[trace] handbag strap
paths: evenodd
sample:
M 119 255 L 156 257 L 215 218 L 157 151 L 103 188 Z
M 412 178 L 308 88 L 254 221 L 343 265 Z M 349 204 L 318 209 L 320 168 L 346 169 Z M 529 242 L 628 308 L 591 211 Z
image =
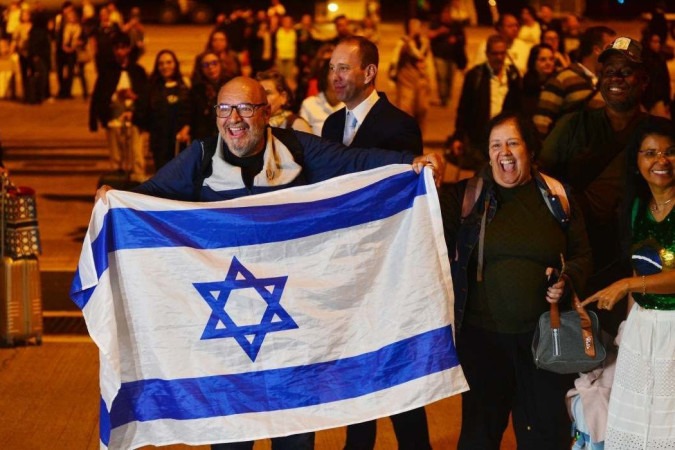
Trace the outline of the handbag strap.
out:
M 595 358 L 596 354 L 595 341 L 593 333 L 593 323 L 591 317 L 582 305 L 580 300 L 575 290 L 571 288 L 572 304 L 580 318 L 581 331 L 585 354 L 591 358 Z M 560 317 L 558 303 L 551 303 L 550 308 L 550 329 L 560 329 Z M 571 282 L 568 276 L 564 273 L 560 276 L 565 278 L 567 283 L 571 287 Z
M 557 303 L 551 303 L 550 306 L 550 325 L 551 329 L 559 329 L 560 327 L 560 319 L 559 308 Z
M 584 346 L 584 350 L 587 355 L 592 358 L 595 358 L 596 354 L 595 343 L 592 327 L 593 323 L 589 314 L 581 304 L 581 302 L 575 292 L 573 292 L 573 305 L 580 317 L 580 323 L 582 330 L 582 335 Z

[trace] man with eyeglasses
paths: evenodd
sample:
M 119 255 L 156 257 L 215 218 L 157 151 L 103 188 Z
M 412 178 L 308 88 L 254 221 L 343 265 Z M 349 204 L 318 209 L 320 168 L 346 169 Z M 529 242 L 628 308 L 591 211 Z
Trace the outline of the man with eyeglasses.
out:
M 619 212 L 625 207 L 623 203 L 627 180 L 627 148 L 649 116 L 641 110 L 641 99 L 649 79 L 642 60 L 642 46 L 635 40 L 628 37 L 618 37 L 598 56 L 598 62 L 602 64 L 598 84 L 605 106 L 599 109 L 586 109 L 564 116 L 556 125 L 545 141 L 539 157 L 539 164 L 542 170 L 568 183 L 577 196 L 584 215 L 595 264 L 595 272 L 589 279 L 585 294 L 594 293 L 630 273 L 630 266 L 621 260 L 621 247 L 624 237 L 620 228 Z M 600 318 L 601 325 L 614 334 L 620 320 L 619 313 L 611 317 Z M 618 311 L 623 308 L 613 308 Z
M 311 134 L 290 130 L 269 127 L 270 110 L 263 87 L 253 78 L 237 77 L 221 87 L 215 107 L 219 134 L 216 138 L 195 142 L 162 168 L 149 180 L 136 188 L 134 192 L 165 198 L 190 201 L 215 201 L 229 199 L 322 181 L 340 175 L 396 163 L 412 163 L 413 169 L 419 173 L 426 164 L 432 166 L 436 180 L 440 182 L 444 167 L 442 158 L 435 154 L 415 157 L 412 153 L 372 149 L 347 148 L 340 143 L 329 142 Z M 272 439 L 274 450 L 305 450 L 314 448 L 314 432 Z M 212 449 L 223 450 L 252 449 L 253 442 L 212 445 Z M 96 192 L 96 199 L 104 198 L 110 187 L 104 185 Z
M 237 77 L 224 85 L 219 92 L 216 108 L 216 121 L 219 132 L 217 137 L 195 142 L 155 174 L 151 179 L 134 189 L 135 192 L 171 199 L 193 201 L 219 201 L 322 181 L 340 175 L 396 163 L 412 163 L 416 171 L 420 171 L 426 163 L 433 166 L 435 178 L 440 181 L 443 167 L 442 159 L 436 154 L 414 157 L 413 153 L 388 151 L 380 149 L 349 149 L 341 144 L 327 141 L 311 134 L 269 127 L 270 110 L 264 89 L 255 79 L 244 77 Z M 97 193 L 97 198 L 111 188 L 103 185 Z

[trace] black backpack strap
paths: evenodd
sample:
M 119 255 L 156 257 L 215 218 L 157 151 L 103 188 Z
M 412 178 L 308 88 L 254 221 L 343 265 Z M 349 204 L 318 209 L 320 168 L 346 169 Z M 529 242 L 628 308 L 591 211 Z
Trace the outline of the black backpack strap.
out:
M 291 153 L 296 163 L 302 167 L 304 167 L 304 148 L 298 139 L 295 131 L 289 128 L 281 128 L 271 127 L 272 135 L 286 146 Z
M 202 157 L 197 176 L 194 181 L 193 188 L 193 197 L 195 201 L 200 201 L 200 195 L 204 180 L 212 174 L 213 168 L 212 160 L 216 151 L 218 136 L 214 136 L 199 141 L 202 148 Z

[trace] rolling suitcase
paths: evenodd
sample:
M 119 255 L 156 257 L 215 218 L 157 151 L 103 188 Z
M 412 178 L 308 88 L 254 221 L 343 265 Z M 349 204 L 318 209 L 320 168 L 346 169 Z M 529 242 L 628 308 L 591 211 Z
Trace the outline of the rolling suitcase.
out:
M 3 173 L 2 182 L 2 203 L 0 207 L 0 244 L 2 256 L 2 264 L 0 271 L 0 344 L 13 346 L 17 341 L 27 341 L 33 337 L 38 345 L 42 343 L 43 323 L 40 273 L 37 255 L 39 251 L 39 237 L 37 233 L 37 218 L 32 194 L 21 194 L 28 191 L 14 188 L 9 195 L 6 189 L 8 181 Z M 8 234 L 8 222 L 11 222 L 12 233 Z M 12 247 L 8 249 L 8 241 Z
M 29 257 L 16 260 L 10 257 L 3 257 L 1 270 L 2 288 L 0 295 L 0 303 L 2 307 L 0 314 L 0 336 L 3 345 L 12 346 L 18 341 L 24 341 L 34 338 L 38 345 L 42 343 L 43 323 L 39 265 L 36 257 Z

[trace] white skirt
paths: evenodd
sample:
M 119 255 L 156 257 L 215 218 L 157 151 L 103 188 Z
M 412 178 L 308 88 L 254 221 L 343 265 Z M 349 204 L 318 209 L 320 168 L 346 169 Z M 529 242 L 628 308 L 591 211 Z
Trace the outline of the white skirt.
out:
M 662 311 L 645 309 L 635 304 L 627 319 L 619 349 L 616 371 L 609 404 L 608 421 L 605 445 L 605 450 L 668 449 L 675 449 L 675 311 Z

